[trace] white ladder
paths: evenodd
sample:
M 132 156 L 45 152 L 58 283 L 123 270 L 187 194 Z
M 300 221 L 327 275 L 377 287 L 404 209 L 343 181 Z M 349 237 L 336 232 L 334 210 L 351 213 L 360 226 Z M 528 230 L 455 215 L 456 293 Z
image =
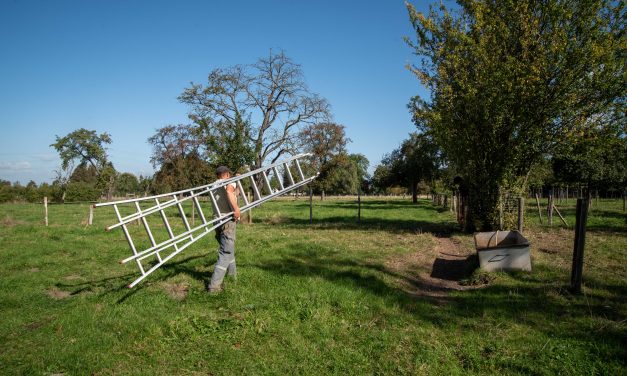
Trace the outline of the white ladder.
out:
M 133 287 L 172 258 L 216 228 L 233 219 L 233 211 L 221 214 L 213 192 L 235 182 L 239 189 L 244 205 L 239 207 L 242 213 L 272 199 L 309 183 L 317 177 L 318 173 L 308 177 L 304 174 L 299 161 L 311 154 L 301 154 L 250 172 L 206 185 L 180 191 L 147 197 L 94 204 L 94 207 L 113 206 L 118 222 L 105 228 L 108 231 L 121 226 L 133 255 L 121 261 L 121 263 L 135 261 L 141 275 L 127 287 Z M 149 245 L 142 245 L 142 241 L 133 240 L 128 225 L 139 222 L 143 225 Z M 165 240 L 157 241 L 148 221 L 156 217 L 166 231 Z M 182 205 L 189 201 L 197 213 L 201 223 L 197 226 L 191 224 Z M 171 225 L 168 215 L 181 217 L 184 231 L 177 233 L 177 228 Z M 206 216 L 203 211 L 203 202 L 210 202 L 217 217 Z M 242 182 L 249 181 L 254 195 L 250 201 L 246 196 Z M 121 210 L 132 213 L 123 216 Z M 256 180 L 261 182 L 261 188 L 257 185 Z M 201 200 L 208 197 L 209 200 Z

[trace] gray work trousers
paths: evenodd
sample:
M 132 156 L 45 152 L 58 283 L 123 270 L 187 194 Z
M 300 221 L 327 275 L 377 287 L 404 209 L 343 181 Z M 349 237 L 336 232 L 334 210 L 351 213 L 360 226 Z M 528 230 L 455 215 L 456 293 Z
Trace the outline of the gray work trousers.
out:
M 233 276 L 237 275 L 236 274 L 235 250 L 236 228 L 236 221 L 229 221 L 215 230 L 215 237 L 219 244 L 218 255 L 218 259 L 210 283 L 209 288 L 216 288 L 220 287 L 226 274 Z

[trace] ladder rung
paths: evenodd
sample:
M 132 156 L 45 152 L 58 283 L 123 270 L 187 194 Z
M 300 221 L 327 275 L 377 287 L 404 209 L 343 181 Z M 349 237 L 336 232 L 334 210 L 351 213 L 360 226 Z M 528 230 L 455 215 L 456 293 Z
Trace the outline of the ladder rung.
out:
M 246 206 L 247 205 L 249 204 L 248 200 L 246 196 L 246 192 L 245 192 L 241 183 L 241 180 L 238 180 L 237 183 L 240 193 L 242 196 L 243 200 Z
M 289 164 L 287 163 L 286 163 L 283 165 L 288 177 L 288 182 L 289 180 L 290 186 L 291 186 L 295 184 L 293 177 L 291 173 Z
M 203 223 L 204 224 L 208 223 L 207 222 L 203 212 L 197 196 L 194 196 L 193 199 L 194 204 L 200 216 Z
M 282 177 L 279 172 L 278 167 L 277 165 L 275 168 L 274 166 L 274 171 L 281 191 L 282 190 L 284 189 L 284 185 L 282 179 Z
M 302 170 L 299 162 L 297 158 L 295 161 L 295 162 L 298 171 L 302 180 L 305 180 L 305 177 Z
M 270 184 L 269 178 L 268 177 L 265 171 L 265 169 L 262 173 L 266 187 L 269 193 L 269 194 L 273 194 L 273 190 Z

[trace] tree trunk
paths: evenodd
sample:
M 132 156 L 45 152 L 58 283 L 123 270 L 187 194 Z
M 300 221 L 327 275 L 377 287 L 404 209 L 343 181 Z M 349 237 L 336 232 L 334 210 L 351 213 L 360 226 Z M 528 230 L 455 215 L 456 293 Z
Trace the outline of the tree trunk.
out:
M 474 184 L 469 186 L 468 209 L 468 214 L 465 219 L 465 231 L 471 232 L 476 231 L 493 231 L 498 224 L 495 221 L 495 215 L 498 210 L 498 185 L 486 183 L 479 185 Z
M 417 183 L 416 179 L 412 179 L 411 183 L 412 195 L 412 201 L 413 203 L 417 203 L 417 187 L 418 181 Z

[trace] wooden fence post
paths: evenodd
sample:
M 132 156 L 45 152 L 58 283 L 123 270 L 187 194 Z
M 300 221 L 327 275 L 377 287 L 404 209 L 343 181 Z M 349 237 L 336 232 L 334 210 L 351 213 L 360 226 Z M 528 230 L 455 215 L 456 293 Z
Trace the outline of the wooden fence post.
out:
M 310 224 L 314 223 L 313 222 L 313 192 L 311 187 L 309 188 L 310 204 Z
M 523 197 L 519 197 L 518 200 L 518 230 L 521 234 L 523 232 L 524 218 L 524 201 L 525 201 Z
M 550 193 L 548 198 L 547 217 L 547 221 L 549 226 L 552 226 L 553 220 L 553 195 L 554 194 Z
M 499 230 L 503 230 L 504 224 L 504 218 L 503 202 L 501 197 L 499 197 Z
M 361 198 L 359 190 L 358 193 L 358 218 L 357 222 L 360 223 L 361 221 Z
M 247 212 L 247 222 L 248 224 L 252 224 L 252 208 L 250 208 Z M 249 203 L 252 202 L 252 195 L 250 190 L 248 193 L 247 191 L 248 201 Z
M 539 199 L 539 194 L 537 193 L 535 193 L 535 196 L 537 207 L 540 223 L 541 224 L 543 224 L 543 221 L 541 213 L 541 209 Z
M 44 218 L 46 228 L 48 225 L 48 201 L 47 197 L 44 197 L 44 211 L 45 216 Z
M 192 226 L 195 226 L 195 208 L 193 204 L 193 202 L 191 208 L 192 208 L 191 213 Z
M 588 204 L 587 199 L 578 199 L 577 202 L 576 216 L 575 235 L 573 254 L 573 258 L 571 276 L 571 291 L 578 294 L 581 293 L 583 262 L 585 243 L 586 225 L 588 210 Z

